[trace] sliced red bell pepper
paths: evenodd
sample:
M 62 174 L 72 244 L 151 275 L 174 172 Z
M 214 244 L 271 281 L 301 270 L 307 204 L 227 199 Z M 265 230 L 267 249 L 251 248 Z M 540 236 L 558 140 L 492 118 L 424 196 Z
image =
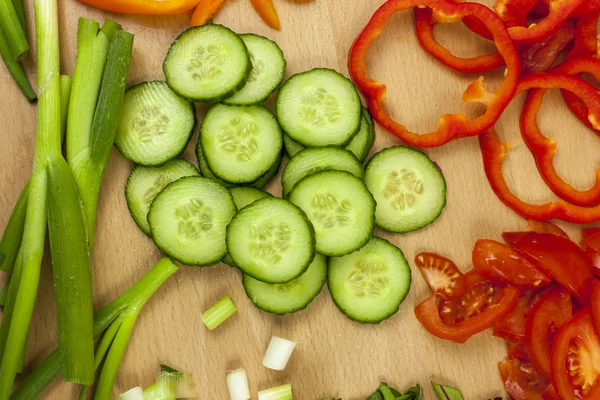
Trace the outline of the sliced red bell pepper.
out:
M 600 228 L 591 228 L 582 230 L 582 247 L 588 256 L 593 265 L 596 270 L 596 274 L 600 275 Z M 599 301 L 600 299 L 600 292 L 599 294 Z
M 600 14 L 597 12 L 584 15 L 578 19 L 575 28 L 575 32 L 574 45 L 569 54 L 569 58 L 584 57 L 594 57 L 598 56 L 598 21 L 600 17 Z M 600 4 L 600 0 L 596 0 L 598 1 Z
M 534 157 L 539 172 L 549 187 L 555 194 L 574 205 L 586 207 L 600 204 L 600 168 L 596 173 L 596 183 L 588 190 L 577 190 L 559 176 L 554 166 L 554 159 L 557 149 L 557 142 L 544 136 L 537 123 L 537 116 L 547 89 L 533 89 L 529 93 L 522 111 L 520 122 L 522 136 Z M 594 65 L 597 70 L 596 74 L 600 77 L 600 60 L 590 59 L 577 59 L 568 61 L 569 64 L 586 61 Z M 567 72 L 571 70 L 561 66 L 558 70 Z M 599 99 L 591 99 L 599 103 L 600 97 L 595 96 Z M 588 104 L 584 102 L 585 106 L 589 113 Z
M 551 362 L 550 358 L 552 345 L 556 331 L 560 326 L 572 316 L 572 302 L 570 294 L 564 290 L 552 290 L 543 296 L 532 308 L 527 319 L 525 340 L 527 352 L 530 360 L 533 365 L 539 373 L 548 379 L 551 377 Z
M 497 0 L 494 6 L 494 9 L 498 15 L 509 27 L 518 26 L 527 26 L 527 16 L 537 3 L 537 0 Z
M 574 28 L 567 22 L 561 28 L 548 38 L 530 45 L 520 50 L 523 73 L 537 73 L 544 72 L 551 68 L 562 52 L 573 39 L 575 34 Z
M 576 9 L 571 15 L 573 17 L 584 17 L 597 12 L 600 11 L 600 0 L 586 0 L 583 4 Z
M 556 225 L 550 222 L 540 222 L 529 218 L 528 223 L 529 230 L 540 233 L 549 233 L 564 237 L 568 239 L 569 237 L 566 232 Z
M 200 0 L 165 0 L 161 1 L 151 0 L 79 0 L 85 4 L 100 9 L 120 13 L 143 14 L 172 14 L 183 13 L 196 7 Z
M 476 271 L 472 270 L 465 275 L 468 281 L 473 280 L 477 283 L 469 288 L 461 300 L 447 301 L 449 307 L 459 307 L 464 300 L 466 312 L 462 309 L 457 313 L 450 310 L 453 315 L 453 321 L 447 316 L 441 316 L 445 311 L 444 302 L 440 303 L 441 299 L 435 294 L 418 304 L 415 308 L 415 315 L 425 329 L 435 336 L 444 339 L 460 343 L 467 341 L 470 337 L 489 328 L 507 316 L 515 307 L 521 296 L 521 290 L 509 285 L 502 288 L 492 287 L 482 279 Z M 477 290 L 480 288 L 486 289 L 483 291 Z M 471 290 L 475 295 L 471 296 Z
M 503 175 L 503 161 L 506 156 L 508 149 L 506 145 L 498 138 L 494 130 L 489 130 L 479 136 L 480 145 L 482 152 L 485 172 L 492 189 L 501 201 L 523 217 L 542 221 L 546 221 L 552 219 L 558 219 L 573 223 L 584 224 L 600 220 L 600 206 L 592 207 L 588 208 L 576 206 L 561 200 L 556 201 L 543 204 L 531 204 L 522 200 L 511 191 L 506 182 Z
M 196 8 L 192 16 L 190 23 L 191 26 L 199 26 L 208 23 L 213 16 L 217 14 L 222 7 L 225 1 L 226 0 L 200 0 L 200 2 Z
M 446 48 L 438 43 L 434 36 L 434 28 L 438 23 L 435 15 L 429 8 L 415 8 L 416 28 L 417 39 L 425 51 L 447 66 L 457 71 L 470 74 L 488 72 L 499 68 L 504 65 L 504 59 L 497 51 L 493 53 L 469 58 L 458 57 L 454 55 Z M 472 19 L 467 23 L 473 26 L 480 26 L 473 23 Z
M 506 232 L 502 235 L 506 242 L 522 256 L 531 262 L 538 268 L 549 275 L 564 288 L 570 290 L 583 304 L 587 304 L 592 281 L 594 277 L 591 264 L 583 251 L 579 246 L 568 239 L 552 234 L 545 234 L 534 232 Z
M 536 289 L 546 286 L 552 282 L 551 278 L 526 260 L 521 257 L 506 244 L 491 240 L 478 240 L 475 244 L 472 254 L 472 262 L 475 269 L 485 278 L 497 285 L 511 284 L 525 290 L 530 289 Z
M 520 73 L 520 63 L 518 55 L 503 23 L 493 11 L 482 5 L 473 3 L 456 3 L 446 0 L 388 0 L 375 13 L 367 25 L 355 40 L 349 55 L 349 72 L 357 86 L 367 99 L 369 110 L 376 121 L 384 128 L 408 144 L 420 147 L 436 147 L 458 138 L 478 135 L 493 126 L 514 96 Z M 392 118 L 387 111 L 384 104 L 386 87 L 383 83 L 371 79 L 367 74 L 366 53 L 372 42 L 380 35 L 387 20 L 397 12 L 416 7 L 426 7 L 442 17 L 438 18 L 439 22 L 456 22 L 468 16 L 476 17 L 492 32 L 495 43 L 507 66 L 506 77 L 498 90 L 493 94 L 485 92 L 482 97 L 478 91 L 477 96 L 468 93 L 469 87 L 463 96 L 464 101 L 486 102 L 487 106 L 485 112 L 475 120 L 471 120 L 463 114 L 445 115 L 441 117 L 439 127 L 435 132 L 420 134 L 413 133 Z
M 272 0 L 251 0 L 251 2 L 257 12 L 263 21 L 269 26 L 274 29 L 279 30 L 281 29 L 279 18 L 276 10 Z

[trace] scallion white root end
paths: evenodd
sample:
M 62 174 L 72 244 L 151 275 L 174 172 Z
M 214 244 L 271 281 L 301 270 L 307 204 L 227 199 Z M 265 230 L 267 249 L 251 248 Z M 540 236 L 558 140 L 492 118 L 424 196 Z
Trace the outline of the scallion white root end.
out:
M 263 365 L 270 369 L 280 371 L 284 370 L 294 350 L 296 343 L 286 339 L 275 336 L 273 336 L 271 340 L 263 360 Z
M 138 386 L 133 388 L 126 392 L 121 394 L 120 397 L 121 400 L 144 400 L 144 395 L 143 390 L 142 388 Z
M 230 397 L 231 400 L 247 400 L 251 399 L 247 375 L 245 369 L 241 368 L 234 371 L 228 372 L 227 377 L 227 385 Z

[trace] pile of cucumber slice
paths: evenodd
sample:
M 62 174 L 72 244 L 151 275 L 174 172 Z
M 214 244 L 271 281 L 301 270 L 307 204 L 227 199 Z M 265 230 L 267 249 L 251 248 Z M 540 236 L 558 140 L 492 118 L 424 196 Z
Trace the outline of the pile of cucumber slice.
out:
M 376 225 L 390 232 L 404 233 L 427 226 L 440 215 L 446 200 L 446 183 L 439 169 L 424 153 L 399 145 L 378 153 L 362 168 L 375 140 L 374 124 L 351 81 L 332 69 L 319 68 L 294 75 L 282 85 L 287 61 L 274 41 L 252 34 L 238 35 L 222 25 L 211 24 L 189 29 L 176 38 L 163 63 L 166 81 L 145 82 L 132 87 L 126 95 L 115 143 L 120 152 L 135 163 L 125 190 L 127 205 L 136 223 L 168 257 L 187 265 L 206 266 L 221 261 L 242 271 L 244 289 L 255 306 L 270 313 L 287 314 L 304 309 L 321 291 L 326 281 L 336 306 L 349 318 L 364 323 L 379 323 L 396 312 L 410 289 L 411 270 L 402 252 L 390 242 L 372 235 Z M 194 102 L 213 103 L 201 123 L 196 150 L 199 169 L 179 157 L 188 145 L 197 124 Z M 279 172 L 284 148 L 290 159 L 282 173 L 283 198 L 274 197 L 261 189 Z M 279 88 L 275 114 L 260 105 Z

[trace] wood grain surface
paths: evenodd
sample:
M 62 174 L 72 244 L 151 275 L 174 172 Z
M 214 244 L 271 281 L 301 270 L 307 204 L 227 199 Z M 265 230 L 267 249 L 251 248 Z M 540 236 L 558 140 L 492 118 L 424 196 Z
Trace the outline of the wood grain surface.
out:
M 436 339 L 422 329 L 413 314 L 414 305 L 429 294 L 426 284 L 415 268 L 411 293 L 395 316 L 377 326 L 362 325 L 349 321 L 335 307 L 326 288 L 306 310 L 282 318 L 255 309 L 244 294 L 238 271 L 221 264 L 208 268 L 183 268 L 154 295 L 140 316 L 115 383 L 114 397 L 136 385 L 148 386 L 156 378 L 161 362 L 193 373 L 200 399 L 227 399 L 225 371 L 243 366 L 248 372 L 252 392 L 279 384 L 292 383 L 296 400 L 315 400 L 327 395 L 349 400 L 366 398 L 382 380 L 402 390 L 419 382 L 425 387 L 427 400 L 435 398 L 428 381 L 433 380 L 461 388 L 467 400 L 481 400 L 506 395 L 497 371 L 497 363 L 505 355 L 506 345 L 488 332 L 478 335 L 462 346 Z M 411 262 L 419 251 L 436 251 L 456 261 L 463 270 L 470 269 L 470 253 L 476 238 L 499 238 L 503 230 L 525 229 L 527 223 L 496 199 L 485 178 L 477 139 L 471 137 L 427 152 L 442 168 L 448 182 L 448 204 L 439 221 L 420 231 L 400 236 L 376 232 L 399 246 Z M 247 0 L 229 0 L 215 20 L 241 33 L 252 32 L 272 38 L 282 47 L 288 62 L 287 76 L 316 67 L 331 67 L 347 74 L 346 59 L 350 44 L 383 0 L 353 0 L 276 1 L 283 28 L 279 33 L 263 24 Z M 403 12 L 392 18 L 369 53 L 369 74 L 388 84 L 387 104 L 395 117 L 417 131 L 435 128 L 440 113 L 462 111 L 475 112 L 478 108 L 461 104 L 461 93 L 475 76 L 463 76 L 444 67 L 423 52 L 415 39 L 412 12 Z M 138 228 L 128 213 L 123 192 L 131 164 L 114 149 L 102 187 L 93 260 L 94 302 L 96 310 L 126 290 L 162 255 Z M 169 16 L 137 16 L 110 14 L 88 8 L 73 0 L 60 0 L 62 72 L 72 74 L 75 60 L 77 20 L 80 15 L 101 20 L 110 16 L 136 35 L 129 80 L 131 84 L 153 79 L 163 79 L 162 60 L 173 39 L 188 26 L 189 15 Z M 3 66 L 0 73 L 0 230 L 4 229 L 18 196 L 31 171 L 35 137 L 36 107 L 27 103 Z M 560 142 L 556 163 L 559 172 L 579 188 L 591 186 L 599 160 L 600 139 L 588 131 L 569 113 L 556 90 L 548 95 L 539 118 L 543 131 Z M 512 188 L 523 197 L 537 202 L 554 198 L 537 174 L 533 160 L 518 134 L 518 117 L 523 98 L 515 99 L 498 125 L 498 132 L 514 147 L 506 163 L 506 177 Z M 26 373 L 56 346 L 57 339 L 50 259 L 47 255 L 43 267 L 41 284 L 28 342 Z M 436 27 L 436 36 L 456 54 L 469 55 L 493 50 L 489 43 L 470 33 L 459 24 Z M 279 335 L 299 342 L 286 372 L 274 372 L 262 367 L 261 361 L 271 335 Z M 211 333 L 201 323 L 201 312 L 228 293 L 240 309 L 235 316 Z M 48 399 L 75 399 L 77 388 L 57 381 L 42 397 Z M 375 151 L 400 142 L 378 127 Z M 33 1 L 28 1 L 29 34 L 33 37 Z M 267 189 L 278 196 L 281 191 L 278 178 L 271 182 Z M 29 75 L 34 78 L 35 53 L 26 60 Z M 195 136 L 184 156 L 196 164 L 193 151 Z M 574 238 L 578 238 L 578 227 L 561 224 Z M 492 86 L 499 76 L 489 75 Z M 200 118 L 207 107 L 198 107 Z

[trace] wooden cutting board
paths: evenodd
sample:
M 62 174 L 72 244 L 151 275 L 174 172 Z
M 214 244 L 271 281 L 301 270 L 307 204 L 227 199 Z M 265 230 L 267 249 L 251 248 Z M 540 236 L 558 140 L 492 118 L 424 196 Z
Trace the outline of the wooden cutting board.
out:
M 140 315 L 112 392 L 116 396 L 136 385 L 147 386 L 156 378 L 161 362 L 192 373 L 201 399 L 227 399 L 226 370 L 246 367 L 254 397 L 257 390 L 291 382 L 296 399 L 312 400 L 331 395 L 348 400 L 365 398 L 383 380 L 403 391 L 417 382 L 424 386 L 426 400 L 435 398 L 428 381 L 432 380 L 461 388 L 467 400 L 477 400 L 506 395 L 495 365 L 506 354 L 506 345 L 488 332 L 478 335 L 462 346 L 438 340 L 423 330 L 412 313 L 415 304 L 430 294 L 419 272 L 414 268 L 412 290 L 397 315 L 377 326 L 360 325 L 345 318 L 335 307 L 326 288 L 305 311 L 279 318 L 254 308 L 243 292 L 238 271 L 221 264 L 210 268 L 183 268 L 157 292 Z M 404 235 L 375 232 L 399 245 L 411 262 L 419 251 L 436 251 L 456 261 L 463 270 L 470 269 L 470 251 L 477 238 L 499 238 L 503 230 L 525 229 L 527 222 L 503 205 L 491 191 L 484 175 L 477 139 L 471 137 L 427 152 L 442 168 L 448 182 L 448 204 L 440 220 L 420 231 Z M 263 24 L 247 0 L 230 0 L 215 20 L 239 32 L 252 32 L 275 39 L 284 51 L 288 64 L 287 76 L 316 67 L 331 67 L 347 74 L 346 59 L 350 44 L 382 1 L 315 0 L 311 2 L 284 0 L 275 1 L 284 28 L 279 33 Z M 463 110 L 476 111 L 478 107 L 462 105 L 461 93 L 475 76 L 463 76 L 445 68 L 424 53 L 415 40 L 412 12 L 402 12 L 390 20 L 383 34 L 369 52 L 369 74 L 388 84 L 388 106 L 395 117 L 419 132 L 436 128 L 439 114 Z M 114 149 L 102 187 L 93 255 L 94 302 L 97 310 L 131 286 L 161 255 L 150 240 L 138 229 L 128 213 L 123 192 L 131 164 Z M 100 20 L 110 16 L 136 35 L 129 80 L 131 84 L 146 80 L 163 79 L 162 60 L 173 39 L 188 26 L 189 15 L 169 16 L 136 16 L 112 14 L 90 9 L 73 0 L 60 0 L 62 72 L 72 74 L 75 60 L 77 20 L 82 15 Z M 15 202 L 30 173 L 34 150 L 36 107 L 27 103 L 3 66 L 0 70 L 0 229 L 4 229 Z M 557 167 L 560 173 L 582 189 L 592 184 L 599 158 L 600 138 L 590 134 L 566 109 L 558 93 L 549 93 L 539 120 L 544 131 L 560 141 Z M 518 135 L 518 117 L 523 98 L 516 99 L 497 126 L 505 140 L 516 145 L 505 166 L 507 180 L 518 194 L 534 202 L 554 198 L 538 176 L 532 158 Z M 57 338 L 50 258 L 46 256 L 27 348 L 26 372 L 36 365 L 56 346 Z M 457 55 L 472 55 L 493 49 L 489 42 L 476 37 L 459 24 L 438 27 L 435 34 Z M 299 342 L 286 372 L 273 372 L 260 364 L 271 335 L 279 335 Z M 238 314 L 211 333 L 201 323 L 201 312 L 228 293 L 239 308 Z M 43 396 L 48 399 L 74 399 L 78 390 L 73 386 L 57 382 Z M 400 142 L 378 127 L 375 151 Z M 194 162 L 195 136 L 184 157 Z M 270 183 L 267 190 L 280 195 L 279 178 Z M 34 76 L 35 52 L 26 62 L 30 76 Z M 563 225 L 574 238 L 578 238 L 577 228 Z M 29 21 L 33 21 L 33 1 L 28 2 Z M 200 117 L 207 107 L 199 106 Z

